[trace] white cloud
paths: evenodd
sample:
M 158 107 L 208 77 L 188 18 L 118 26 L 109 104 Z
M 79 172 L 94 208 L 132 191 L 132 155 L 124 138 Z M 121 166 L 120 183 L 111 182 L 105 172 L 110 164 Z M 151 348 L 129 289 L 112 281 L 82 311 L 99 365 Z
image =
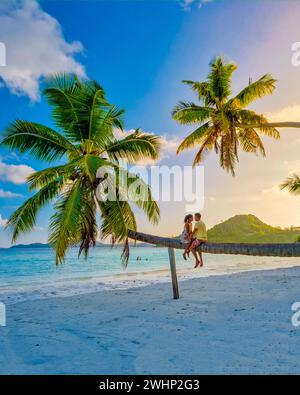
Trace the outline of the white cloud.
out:
M 300 122 L 300 104 L 296 104 L 294 105 L 286 106 L 279 110 L 274 112 L 269 112 L 265 114 L 265 115 L 270 122 L 283 122 L 287 121 L 294 122 Z
M 0 160 L 0 179 L 2 180 L 11 182 L 15 184 L 22 184 L 26 182 L 26 178 L 35 171 L 34 169 L 29 166 L 23 164 L 21 165 L 6 164 Z
M 5 2 L 1 4 L 0 27 L 0 35 L 1 41 L 5 44 L 7 56 L 6 63 L 6 67 L 0 67 L 0 76 L 5 84 L 12 93 L 19 95 L 27 95 L 33 102 L 40 99 L 39 85 L 41 78 L 52 73 L 61 72 L 76 73 L 81 77 L 85 76 L 85 71 L 83 66 L 73 58 L 75 54 L 82 52 L 83 46 L 79 41 L 67 42 L 64 38 L 60 24 L 57 20 L 42 10 L 36 0 L 19 0 L 14 2 Z
M 2 218 L 1 213 L 0 215 L 0 227 L 5 227 L 6 223 L 7 225 L 7 220 Z
M 174 155 L 176 155 L 176 152 L 178 147 L 181 141 L 177 138 L 168 138 L 164 136 L 160 136 L 161 143 L 161 147 L 159 157 L 157 160 L 145 159 L 147 160 L 140 161 L 136 164 L 145 166 L 148 165 L 155 165 L 162 161 L 163 160 L 169 158 Z
M 288 160 L 284 160 L 282 163 L 282 167 L 283 165 L 286 170 L 286 174 L 289 176 L 291 176 L 295 174 L 299 174 L 300 168 L 300 160 L 296 159 L 290 159 Z
M 182 6 L 185 10 L 189 10 L 192 5 L 194 4 L 198 6 L 198 8 L 200 8 L 204 5 L 213 1 L 214 0 L 182 0 L 180 2 Z
M 43 231 L 46 229 L 44 227 L 36 226 L 34 226 L 33 230 L 36 231 L 41 232 L 39 231 Z
M 181 142 L 181 140 L 177 137 L 170 138 L 168 137 L 162 136 L 161 139 L 162 144 L 161 151 L 160 160 L 168 158 L 173 155 L 177 155 L 176 154 L 177 149 Z
M 19 162 L 20 162 L 21 158 L 20 159 L 20 155 L 13 151 L 11 152 L 5 156 L 5 159 L 11 161 L 9 160 L 13 160 Z M 22 155 L 23 159 L 25 155 Z
M 14 193 L 10 191 L 6 191 L 2 189 L 0 189 L 0 198 L 9 198 L 18 197 L 22 197 L 23 195 L 16 193 Z
M 185 8 L 189 8 L 191 4 L 193 4 L 195 0 L 183 0 L 181 3 L 181 5 Z

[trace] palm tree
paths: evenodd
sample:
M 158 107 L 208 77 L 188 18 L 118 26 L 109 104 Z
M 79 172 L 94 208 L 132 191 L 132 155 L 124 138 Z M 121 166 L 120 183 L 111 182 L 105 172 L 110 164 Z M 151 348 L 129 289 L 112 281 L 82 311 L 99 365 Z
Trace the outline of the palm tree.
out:
M 235 63 L 226 63 L 220 56 L 210 63 L 210 70 L 207 80 L 203 82 L 196 82 L 188 80 L 182 81 L 195 91 L 200 101 L 200 105 L 190 102 L 180 102 L 174 109 L 172 114 L 174 119 L 181 124 L 197 124 L 197 128 L 185 138 L 178 148 L 177 153 L 195 146 L 199 146 L 199 150 L 194 159 L 193 166 L 199 164 L 207 153 L 213 150 L 219 155 L 221 167 L 230 172 L 234 175 L 234 169 L 238 159 L 238 147 L 247 152 L 260 153 L 265 157 L 265 152 L 260 133 L 277 139 L 281 136 L 275 127 L 287 127 L 294 126 L 299 127 L 300 123 L 278 123 L 268 124 L 266 117 L 246 108 L 255 100 L 273 92 L 276 80 L 268 73 L 255 82 L 249 81 L 248 85 L 235 96 L 231 97 L 231 84 L 232 76 L 237 67 Z
M 215 254 L 245 255 L 258 256 L 269 256 L 292 257 L 300 257 L 300 245 L 297 243 L 222 243 L 208 242 L 199 246 L 198 251 L 201 252 Z M 186 247 L 178 240 L 180 239 L 163 237 L 131 231 L 129 231 L 129 236 L 131 239 L 149 243 L 160 246 L 177 249 L 183 249 Z
M 128 229 L 137 229 L 135 216 L 128 201 L 122 198 L 124 194 L 117 182 L 116 189 L 116 200 L 105 200 L 97 193 L 99 185 L 110 177 L 99 176 L 98 169 L 103 167 L 117 179 L 125 172 L 130 185 L 138 181 L 139 191 L 143 193 L 144 198 L 137 199 L 133 202 L 144 211 L 150 221 L 157 223 L 159 219 L 159 208 L 152 196 L 149 186 L 137 176 L 120 167 L 118 159 L 124 159 L 131 163 L 147 158 L 156 159 L 158 155 L 160 142 L 157 136 L 143 133 L 137 130 L 121 139 L 117 139 L 114 132 L 115 128 L 123 130 L 123 111 L 108 103 L 105 98 L 105 92 L 96 81 L 81 81 L 74 75 L 55 75 L 48 79 L 43 93 L 52 108 L 52 114 L 57 130 L 37 123 L 20 120 L 14 121 L 6 130 L 1 144 L 22 153 L 27 152 L 33 155 L 36 159 L 51 162 L 64 159 L 64 163 L 38 171 L 28 177 L 29 189 L 38 191 L 12 214 L 7 222 L 12 231 L 12 242 L 16 241 L 20 234 L 32 230 L 36 224 L 38 211 L 54 199 L 54 213 L 50 220 L 49 235 L 49 242 L 55 250 L 57 264 L 64 260 L 67 249 L 73 245 L 79 245 L 79 256 L 83 251 L 87 258 L 89 247 L 95 245 L 98 232 L 98 212 L 101 219 L 101 236 L 105 238 L 111 235 L 114 242 L 124 242 L 123 260 L 126 264 L 129 256 Z
M 291 194 L 298 195 L 300 194 L 300 175 L 296 174 L 295 174 L 290 177 L 287 178 L 280 186 L 281 189 L 285 189 L 287 188 Z

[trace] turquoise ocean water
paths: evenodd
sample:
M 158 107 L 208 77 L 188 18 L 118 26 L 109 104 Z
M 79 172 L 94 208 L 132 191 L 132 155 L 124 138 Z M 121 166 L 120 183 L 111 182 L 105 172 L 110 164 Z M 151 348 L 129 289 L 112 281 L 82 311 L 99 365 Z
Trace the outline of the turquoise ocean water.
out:
M 120 258 L 121 248 L 99 247 L 91 249 L 88 260 L 77 257 L 77 250 L 72 250 L 68 253 L 65 263 L 56 268 L 53 251 L 45 248 L 34 248 L 0 249 L 0 301 L 9 298 L 21 300 L 34 297 L 57 295 L 67 296 L 81 292 L 90 292 L 117 287 L 126 288 L 133 286 L 138 282 L 140 286 L 149 284 L 149 280 L 154 281 L 170 281 L 169 270 L 168 252 L 166 248 L 146 247 L 131 247 L 130 259 L 126 270 L 122 267 Z M 182 257 L 182 251 L 176 251 L 176 259 L 178 272 L 181 279 L 202 275 L 227 274 L 245 270 L 285 267 L 300 265 L 300 259 L 290 258 L 258 257 L 204 254 L 205 267 L 199 271 L 193 270 L 193 260 L 184 261 Z
M 120 257 L 122 249 L 118 247 L 113 248 L 109 247 L 102 247 L 92 248 L 87 260 L 82 257 L 78 258 L 78 252 L 75 248 L 69 252 L 64 263 L 56 267 L 53 251 L 49 248 L 22 248 L 0 249 L 0 285 L 4 285 L 16 283 L 21 283 L 41 279 L 55 279 L 81 278 L 85 275 L 89 276 L 108 276 L 120 274 L 150 271 L 154 271 L 168 268 L 168 254 L 166 248 L 146 247 L 131 247 L 130 252 L 130 259 L 126 270 L 122 266 Z M 181 259 L 179 253 L 178 258 Z

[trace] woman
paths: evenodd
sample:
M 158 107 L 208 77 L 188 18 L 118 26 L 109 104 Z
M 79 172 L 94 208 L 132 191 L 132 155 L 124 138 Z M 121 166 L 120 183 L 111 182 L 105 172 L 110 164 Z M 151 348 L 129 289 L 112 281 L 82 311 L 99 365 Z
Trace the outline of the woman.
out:
M 193 215 L 189 214 L 185 216 L 184 221 L 184 228 L 181 235 L 180 240 L 185 246 L 185 250 L 183 254 L 183 257 L 186 261 L 187 259 L 187 254 L 189 257 L 189 248 L 192 241 L 192 234 L 193 232 L 192 227 Z

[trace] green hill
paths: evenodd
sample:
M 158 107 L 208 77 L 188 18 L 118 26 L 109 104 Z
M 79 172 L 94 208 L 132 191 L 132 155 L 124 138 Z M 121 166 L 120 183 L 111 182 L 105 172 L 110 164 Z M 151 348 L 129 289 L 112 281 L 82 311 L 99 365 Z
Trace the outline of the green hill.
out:
M 295 242 L 300 235 L 300 228 L 286 229 L 282 229 L 278 227 L 273 227 L 264 223 L 253 215 L 236 215 L 221 223 L 216 225 L 208 231 L 208 237 L 210 242 L 222 242 L 245 243 L 286 243 Z

